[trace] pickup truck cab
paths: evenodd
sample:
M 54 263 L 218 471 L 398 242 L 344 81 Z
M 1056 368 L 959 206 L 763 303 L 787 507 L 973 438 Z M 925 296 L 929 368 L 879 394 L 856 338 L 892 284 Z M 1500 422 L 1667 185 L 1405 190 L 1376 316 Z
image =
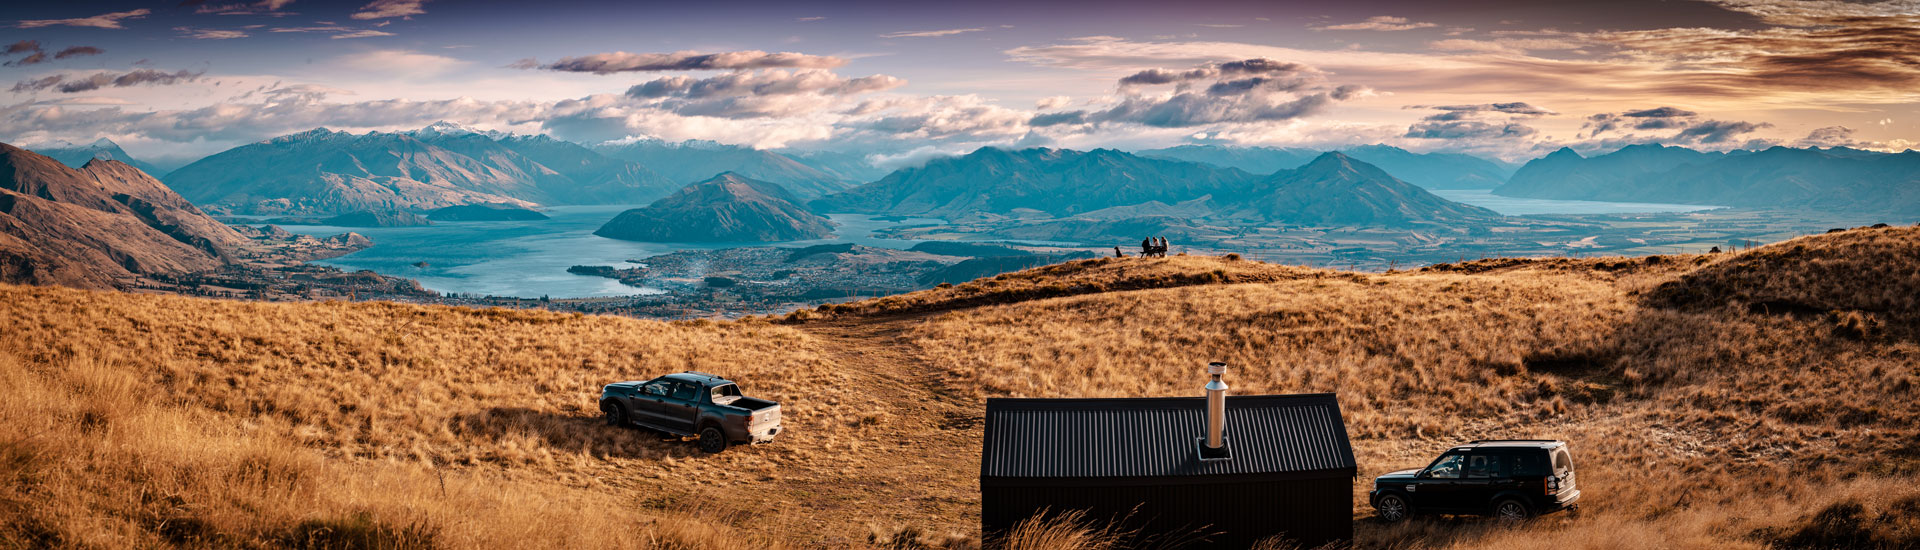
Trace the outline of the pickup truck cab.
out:
M 1379 519 L 1395 523 L 1417 513 L 1482 514 L 1515 521 L 1554 511 L 1573 508 L 1581 495 L 1575 483 L 1575 472 L 1566 442 L 1555 440 L 1480 440 L 1453 447 L 1425 468 L 1390 472 L 1376 478 L 1369 499 Z
M 651 380 L 619 382 L 606 385 L 600 399 L 600 407 L 609 425 L 642 427 L 684 437 L 698 437 L 700 451 L 717 454 L 735 443 L 755 444 L 769 442 L 782 430 L 779 405 L 774 402 L 744 396 L 737 384 L 712 374 L 691 371 L 665 375 Z

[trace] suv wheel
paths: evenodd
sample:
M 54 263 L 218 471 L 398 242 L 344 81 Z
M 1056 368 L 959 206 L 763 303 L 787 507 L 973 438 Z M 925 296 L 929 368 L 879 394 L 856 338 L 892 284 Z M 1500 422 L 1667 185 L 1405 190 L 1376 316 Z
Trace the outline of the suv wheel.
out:
M 709 426 L 700 431 L 698 445 L 700 450 L 705 453 L 712 454 L 724 451 L 728 447 L 728 442 L 722 430 L 714 426 Z
M 608 425 L 619 427 L 626 426 L 627 424 L 625 411 L 623 406 L 615 403 L 605 409 L 605 418 Z
M 1493 508 L 1494 515 L 1498 520 L 1509 522 L 1519 522 L 1531 518 L 1532 514 L 1526 503 L 1518 499 L 1509 498 L 1497 502 Z
M 1384 521 L 1391 523 L 1406 520 L 1411 514 L 1411 509 L 1404 497 L 1397 494 L 1388 494 L 1380 497 L 1376 509 L 1376 515 Z

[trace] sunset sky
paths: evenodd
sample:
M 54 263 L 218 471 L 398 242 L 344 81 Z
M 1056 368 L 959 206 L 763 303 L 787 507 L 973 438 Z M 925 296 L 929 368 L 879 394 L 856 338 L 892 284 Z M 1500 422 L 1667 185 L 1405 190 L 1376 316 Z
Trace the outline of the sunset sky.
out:
M 643 3 L 377 0 L 356 2 L 191 0 L 182 3 L 56 2 L 10 5 L 0 23 L 0 141 L 29 145 L 110 137 L 138 156 L 182 158 L 319 126 L 352 131 L 412 129 L 440 120 L 586 142 L 643 137 L 864 152 L 890 163 L 991 145 L 1140 148 L 1199 143 L 1317 147 L 1385 142 L 1419 151 L 1460 151 L 1522 161 L 1567 145 L 1588 153 L 1646 141 L 1716 149 L 1819 145 L 1904 150 L 1920 139 L 1920 2 L 1622 0 L 1584 4 L 1530 1 L 1142 2 L 1046 7 L 1027 2 L 972 2 L 901 8 L 890 2 Z

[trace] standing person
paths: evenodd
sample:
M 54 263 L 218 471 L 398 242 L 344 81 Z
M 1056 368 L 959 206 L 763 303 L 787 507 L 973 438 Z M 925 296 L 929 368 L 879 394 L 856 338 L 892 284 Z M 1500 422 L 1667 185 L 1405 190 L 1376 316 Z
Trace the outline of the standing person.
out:
M 1143 239 L 1141 244 L 1142 250 L 1142 257 L 1149 257 L 1152 253 L 1153 242 L 1151 237 Z

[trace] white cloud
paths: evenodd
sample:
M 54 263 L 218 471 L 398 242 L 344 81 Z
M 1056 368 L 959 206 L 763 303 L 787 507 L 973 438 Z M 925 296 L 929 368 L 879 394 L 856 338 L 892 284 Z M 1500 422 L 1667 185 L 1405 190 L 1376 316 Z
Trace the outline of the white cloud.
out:
M 423 6 L 428 0 L 375 0 L 349 16 L 353 19 L 360 20 L 380 19 L 397 17 L 404 18 L 409 18 L 414 15 L 422 15 L 426 13 Z
M 1413 22 L 1406 18 L 1393 16 L 1373 16 L 1362 22 L 1315 27 L 1320 30 L 1358 30 L 1381 31 L 1401 31 L 1436 27 L 1438 24 L 1427 22 Z

